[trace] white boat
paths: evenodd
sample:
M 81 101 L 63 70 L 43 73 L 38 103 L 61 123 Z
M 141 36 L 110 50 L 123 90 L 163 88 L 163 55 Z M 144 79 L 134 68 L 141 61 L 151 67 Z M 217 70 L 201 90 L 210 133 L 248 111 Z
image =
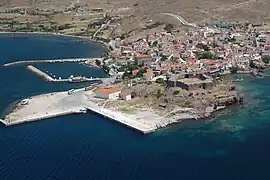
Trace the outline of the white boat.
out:
M 23 99 L 21 102 L 21 105 L 27 105 L 29 103 L 30 99 L 28 97 L 27 99 Z
M 69 95 L 74 93 L 75 90 L 73 89 L 69 90 L 68 93 Z
M 86 108 L 82 108 L 73 112 L 78 113 L 80 114 L 81 113 L 86 113 L 87 111 L 87 109 Z
M 82 113 L 86 113 L 87 111 L 87 109 L 85 108 L 81 108 L 79 111 Z
M 233 80 L 233 82 L 240 82 L 244 80 L 242 79 L 237 79 Z

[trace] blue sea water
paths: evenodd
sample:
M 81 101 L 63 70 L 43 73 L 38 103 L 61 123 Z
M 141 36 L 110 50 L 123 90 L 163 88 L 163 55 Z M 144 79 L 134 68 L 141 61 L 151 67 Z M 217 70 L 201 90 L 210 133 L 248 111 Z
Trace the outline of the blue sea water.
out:
M 246 103 L 245 108 L 234 108 L 230 114 L 220 116 L 214 120 L 187 123 L 175 125 L 148 135 L 143 135 L 106 119 L 90 113 L 82 115 L 61 117 L 10 127 L 0 126 L 0 180 L 41 180 L 45 179 L 56 180 L 65 180 L 69 179 L 82 180 L 92 179 L 97 180 L 114 180 L 181 179 L 187 180 L 191 179 L 198 180 L 269 180 L 270 150 L 270 99 L 269 76 L 260 79 L 252 77 L 243 76 L 244 81 L 238 84 L 244 94 Z M 29 35 L 0 35 L 1 64 L 15 60 L 36 59 L 46 59 L 51 58 L 100 56 L 105 50 L 100 45 L 65 37 Z M 24 97 L 45 92 L 65 90 L 75 86 L 67 83 L 54 84 L 47 82 L 26 70 L 24 65 L 18 65 L 11 67 L 0 67 L 0 111 L 4 111 L 9 104 Z M 63 73 L 74 68 L 73 66 L 63 65 Z M 89 72 L 96 74 L 103 73 L 89 68 Z

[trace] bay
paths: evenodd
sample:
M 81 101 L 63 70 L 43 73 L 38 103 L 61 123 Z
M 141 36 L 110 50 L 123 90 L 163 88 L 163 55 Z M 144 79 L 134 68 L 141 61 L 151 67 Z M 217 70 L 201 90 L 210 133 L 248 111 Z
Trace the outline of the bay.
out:
M 255 180 L 269 180 L 270 176 L 268 172 L 270 159 L 269 153 L 270 149 L 270 113 L 269 76 L 259 79 L 253 77 L 243 76 L 244 81 L 238 84 L 244 94 L 246 103 L 245 108 L 233 108 L 231 113 L 217 117 L 214 121 L 201 121 L 200 123 L 180 124 L 169 127 L 148 135 L 142 135 L 138 133 L 104 118 L 90 113 L 82 115 L 74 115 L 61 117 L 10 127 L 0 126 L 0 180 L 17 180 L 70 179 L 81 180 L 92 179 L 97 180 L 110 179 L 114 180 L 141 179 L 157 179 L 164 180 L 179 179 L 232 180 L 236 179 Z M 16 34 L 0 35 L 0 51 L 1 55 L 0 64 L 17 60 L 84 57 L 100 57 L 106 50 L 99 44 L 67 37 Z M 46 92 L 66 90 L 74 87 L 74 84 L 62 83 L 49 83 L 25 69 L 23 64 L 10 67 L 0 67 L 0 112 L 3 112 L 10 103 L 25 97 Z M 67 64 L 57 64 L 62 68 L 58 73 L 57 68 L 39 64 L 38 66 L 61 76 L 69 72 L 76 73 L 77 68 L 83 73 L 94 76 L 100 76 L 104 75 L 102 71 L 74 66 Z

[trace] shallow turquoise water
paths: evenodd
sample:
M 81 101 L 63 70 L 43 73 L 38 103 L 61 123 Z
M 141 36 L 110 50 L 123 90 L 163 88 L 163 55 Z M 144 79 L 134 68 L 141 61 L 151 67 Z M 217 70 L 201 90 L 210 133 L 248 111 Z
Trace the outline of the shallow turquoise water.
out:
M 260 79 L 252 77 L 243 76 L 244 81 L 239 84 L 245 96 L 246 108 L 233 108 L 231 114 L 224 115 L 210 121 L 191 122 L 172 126 L 144 136 L 134 131 L 96 115 L 90 113 L 83 115 L 61 117 L 7 128 L 0 125 L 0 179 L 6 180 L 53 179 L 93 179 L 97 180 L 106 179 L 143 179 L 182 179 L 229 180 L 238 179 L 253 180 L 262 179 L 269 180 L 270 148 L 269 144 L 270 140 L 269 108 L 270 104 L 269 88 L 270 76 Z M 0 51 L 2 56 L 0 63 L 21 59 L 55 58 L 83 56 L 98 56 L 105 50 L 97 45 L 68 38 L 51 36 L 15 36 L 0 36 Z M 45 82 L 40 78 L 25 70 L 24 65 L 5 68 L 0 66 L 1 81 L 0 86 L 0 111 L 4 110 L 8 104 L 27 96 L 45 92 L 69 89 L 75 85 L 63 83 L 57 84 Z M 52 71 L 54 67 L 45 67 Z M 69 69 L 68 65 L 64 66 Z

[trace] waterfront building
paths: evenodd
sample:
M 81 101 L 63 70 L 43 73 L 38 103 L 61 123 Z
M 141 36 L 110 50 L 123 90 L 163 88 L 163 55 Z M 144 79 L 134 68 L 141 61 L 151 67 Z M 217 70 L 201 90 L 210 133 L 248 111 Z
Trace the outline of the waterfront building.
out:
M 121 90 L 114 87 L 106 86 L 107 87 L 102 87 L 98 88 L 95 92 L 95 97 L 105 99 L 115 99 L 113 100 L 119 99 L 119 96 L 121 92 Z

